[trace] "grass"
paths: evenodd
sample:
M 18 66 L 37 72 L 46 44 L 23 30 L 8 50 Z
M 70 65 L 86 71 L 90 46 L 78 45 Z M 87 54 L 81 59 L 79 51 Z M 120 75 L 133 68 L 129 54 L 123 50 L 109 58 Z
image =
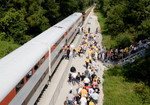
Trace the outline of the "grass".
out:
M 21 45 L 10 43 L 12 42 L 0 41 L 0 59 L 5 56 L 19 47 Z
M 144 81 L 148 81 L 150 80 L 142 80 L 143 78 L 147 78 L 149 77 L 148 66 L 145 62 L 150 62 L 150 60 L 148 59 L 142 59 L 142 63 L 141 64 L 141 60 L 139 60 L 132 64 L 123 66 L 124 67 L 116 68 L 111 68 L 108 70 L 104 72 L 104 85 L 103 83 L 104 89 L 104 105 L 150 105 L 150 87 L 147 83 L 147 82 L 144 83 Z M 137 75 L 137 71 L 139 73 L 140 66 L 144 66 L 143 69 L 144 69 L 143 71 L 141 70 L 139 75 L 138 73 Z M 140 74 L 142 74 L 141 75 L 145 73 L 146 75 L 148 75 L 141 78 Z M 137 69 L 137 70 L 134 69 L 138 68 Z M 137 65 L 136 67 L 134 66 Z M 127 66 L 129 67 L 126 67 Z
M 127 82 L 125 80 L 122 76 L 116 76 L 110 75 L 111 70 L 110 72 L 110 70 L 106 71 L 105 72 L 105 76 L 104 74 L 105 78 L 103 86 L 104 84 L 104 105 L 142 105 L 142 99 L 141 101 L 140 97 L 134 90 L 135 83 Z
M 112 47 L 116 46 L 117 43 L 116 42 L 111 36 L 108 32 L 108 29 L 106 25 L 106 17 L 104 17 L 104 15 L 102 13 L 95 11 L 98 18 L 98 20 L 100 24 L 103 38 L 103 43 L 102 41 L 103 45 L 103 46 L 107 46 L 105 47 L 109 49 Z

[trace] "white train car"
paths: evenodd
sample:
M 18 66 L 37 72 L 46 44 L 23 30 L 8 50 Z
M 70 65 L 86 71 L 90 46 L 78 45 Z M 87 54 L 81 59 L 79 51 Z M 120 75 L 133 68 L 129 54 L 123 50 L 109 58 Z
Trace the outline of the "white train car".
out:
M 82 22 L 82 14 L 80 13 L 74 13 L 60 22 L 45 31 L 22 46 L 6 56 L 0 60 L 0 105 L 33 105 L 39 96 L 44 87 L 47 83 L 49 79 L 49 76 L 51 76 L 61 59 L 63 55 L 62 49 L 65 44 L 70 44 L 77 32 L 76 30 L 77 26 L 81 24 Z

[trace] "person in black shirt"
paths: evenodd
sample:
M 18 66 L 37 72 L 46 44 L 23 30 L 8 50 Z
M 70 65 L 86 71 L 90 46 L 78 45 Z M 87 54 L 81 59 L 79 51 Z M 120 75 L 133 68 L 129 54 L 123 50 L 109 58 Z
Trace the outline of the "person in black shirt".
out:
M 70 52 L 70 48 L 68 46 L 67 51 L 67 59 L 69 59 Z
M 90 95 L 88 93 L 87 99 L 86 97 L 87 101 L 87 105 L 89 105 L 89 103 L 91 99 Z
M 99 95 L 100 92 L 100 90 L 97 84 L 95 88 L 94 87 L 94 92 L 95 90 L 97 94 L 98 93 Z
M 81 77 L 81 81 L 83 81 L 85 77 L 84 73 L 82 73 Z
M 89 75 L 89 70 L 87 68 L 85 71 L 85 76 L 88 77 Z
M 79 71 L 78 74 L 76 77 L 77 83 L 79 84 L 81 76 Z
M 80 98 L 81 98 L 79 94 L 77 93 L 75 97 L 76 104 L 80 105 L 78 104 L 80 104 Z
M 68 79 L 70 80 L 68 80 L 69 84 L 72 82 L 72 76 L 70 72 L 69 75 Z
M 92 80 L 93 82 L 93 78 L 96 76 L 95 72 L 91 75 Z
M 101 82 L 99 76 L 97 82 L 99 85 Z

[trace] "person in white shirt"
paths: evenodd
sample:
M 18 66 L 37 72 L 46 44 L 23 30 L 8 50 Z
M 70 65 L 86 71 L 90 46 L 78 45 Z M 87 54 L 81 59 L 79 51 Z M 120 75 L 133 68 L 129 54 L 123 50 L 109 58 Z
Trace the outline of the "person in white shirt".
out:
M 87 105 L 87 101 L 86 96 L 85 94 L 83 98 L 82 96 L 80 100 L 81 104 L 79 105 Z
M 97 105 L 98 103 L 99 95 L 98 92 L 97 94 L 95 90 L 94 92 L 91 96 L 93 99 L 94 104 Z
M 96 61 L 95 60 L 96 64 L 95 70 L 98 72 L 99 72 L 99 67 L 100 69 L 99 63 Z
M 92 87 L 92 84 L 88 91 L 89 95 L 91 96 L 92 95 L 94 91 Z
M 68 105 L 73 105 L 74 97 L 74 96 L 71 89 L 67 97 L 67 99 Z
M 72 79 L 73 77 L 72 82 L 73 86 L 74 85 L 76 81 L 76 79 L 77 73 L 75 72 L 72 73 Z
M 92 67 L 95 71 L 96 64 L 94 59 L 92 62 Z

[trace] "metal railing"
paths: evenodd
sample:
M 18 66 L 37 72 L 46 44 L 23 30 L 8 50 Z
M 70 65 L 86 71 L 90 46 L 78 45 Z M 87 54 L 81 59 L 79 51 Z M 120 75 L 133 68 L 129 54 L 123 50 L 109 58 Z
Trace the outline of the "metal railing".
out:
M 128 63 L 133 63 L 135 60 L 146 57 L 146 56 L 150 56 L 150 46 L 149 48 L 145 48 L 140 50 L 140 51 L 137 52 L 128 56 L 122 60 L 122 62 L 118 65 L 122 66 Z

